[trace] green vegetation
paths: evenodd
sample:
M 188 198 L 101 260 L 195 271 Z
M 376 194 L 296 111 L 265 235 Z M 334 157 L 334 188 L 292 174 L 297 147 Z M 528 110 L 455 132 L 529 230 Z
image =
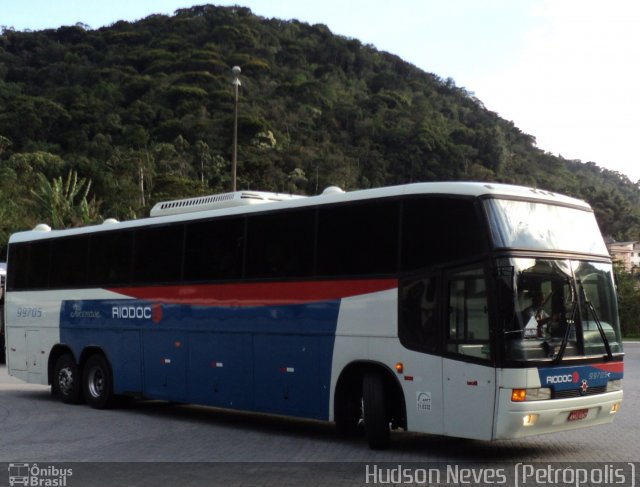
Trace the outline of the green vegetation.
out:
M 233 110 L 232 65 L 242 66 L 239 119 L 238 187 L 313 194 L 332 184 L 353 189 L 420 181 L 449 180 L 497 181 L 534 186 L 586 199 L 594 208 L 603 233 L 618 240 L 640 240 L 640 196 L 638 184 L 594 164 L 557 158 L 537 148 L 535 138 L 485 108 L 473 94 L 449 80 L 422 71 L 395 56 L 349 38 L 333 35 L 326 26 L 258 17 L 245 8 L 206 5 L 177 11 L 174 16 L 153 15 L 134 23 L 121 22 L 93 31 L 82 25 L 35 32 L 20 32 L 5 27 L 0 35 L 0 256 L 10 233 L 45 221 L 54 227 L 77 225 L 110 217 L 125 219 L 146 215 L 151 205 L 160 200 L 229 190 Z
M 621 330 L 624 337 L 631 338 L 640 338 L 640 298 L 639 277 L 638 273 L 635 269 L 631 272 L 627 272 L 619 265 L 615 265 L 615 272 L 618 295 Z
M 239 129 L 239 187 L 313 194 L 332 183 L 351 189 L 430 180 L 489 180 L 531 185 L 584 198 L 595 207 L 603 232 L 618 239 L 638 238 L 640 226 L 638 187 L 622 175 L 588 163 L 564 160 L 537 149 L 534 138 L 486 109 L 471 93 L 450 80 L 420 70 L 402 60 L 355 40 L 333 35 L 326 26 L 257 17 L 246 8 L 201 6 L 177 11 L 173 17 L 154 15 L 135 23 L 121 22 L 94 31 L 80 25 L 35 32 L 18 32 L 6 27 L 0 36 L 0 236 L 42 220 L 51 223 L 49 213 L 35 203 L 32 189 L 40 185 L 40 173 L 49 181 L 68 175 L 70 170 L 90 182 L 97 213 L 106 217 L 127 218 L 146 214 L 151 204 L 161 199 L 228 190 L 233 101 L 230 67 L 242 66 Z

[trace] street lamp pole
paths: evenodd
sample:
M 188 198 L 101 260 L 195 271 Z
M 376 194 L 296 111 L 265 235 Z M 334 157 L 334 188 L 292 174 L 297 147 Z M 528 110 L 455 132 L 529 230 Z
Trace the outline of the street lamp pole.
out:
M 233 137 L 232 160 L 232 191 L 235 192 L 236 190 L 237 156 L 237 134 L 238 112 L 238 89 L 241 84 L 239 77 L 241 70 L 240 66 L 235 66 L 232 68 L 233 80 L 233 84 L 235 88 L 234 116 Z

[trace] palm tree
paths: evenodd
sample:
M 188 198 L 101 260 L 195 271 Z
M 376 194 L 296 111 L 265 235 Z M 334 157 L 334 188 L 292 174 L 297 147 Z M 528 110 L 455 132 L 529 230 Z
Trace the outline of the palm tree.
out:
M 100 218 L 97 201 L 93 197 L 89 202 L 88 197 L 91 186 L 91 181 L 84 178 L 79 179 L 76 170 L 70 170 L 64 182 L 61 175 L 49 182 L 43 174 L 37 174 L 38 184 L 36 189 L 30 191 L 41 214 L 48 218 L 52 228 L 68 228 L 98 222 Z

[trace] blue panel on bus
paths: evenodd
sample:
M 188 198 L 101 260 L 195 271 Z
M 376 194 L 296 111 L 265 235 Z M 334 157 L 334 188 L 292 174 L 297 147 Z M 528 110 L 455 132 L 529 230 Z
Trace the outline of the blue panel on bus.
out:
M 232 408 L 247 409 L 254 409 L 253 396 L 252 344 L 253 336 L 245 334 L 195 332 L 189 335 L 189 357 L 188 396 L 191 402 Z
M 549 387 L 556 391 L 563 391 L 575 389 L 580 390 L 582 394 L 587 394 L 588 389 L 592 387 L 602 387 L 607 385 L 608 381 L 613 380 L 622 379 L 623 375 L 623 362 L 608 362 L 606 363 L 583 365 L 542 368 L 538 369 L 540 380 L 542 387 Z
M 121 333 L 119 350 L 117 350 L 118 355 L 111 365 L 114 371 L 114 375 L 118 377 L 119 392 L 137 392 L 142 390 L 142 374 L 141 333 L 139 330 L 123 330 Z
M 85 300 L 63 302 L 61 310 L 61 341 L 71 346 L 77 357 L 86 346 L 97 346 L 104 350 L 113 368 L 115 393 L 138 392 L 147 397 L 285 414 L 322 419 L 328 419 L 331 364 L 340 300 L 277 306 L 224 307 L 157 303 L 138 300 Z
M 255 355 L 254 366 L 256 405 L 258 410 L 296 416 L 326 419 L 327 406 L 329 402 L 331 367 L 331 361 L 322 359 L 328 355 L 331 356 L 333 348 L 333 337 L 307 336 L 255 335 L 254 340 L 254 351 Z
M 143 334 L 144 392 L 145 396 L 182 402 L 187 402 L 186 387 L 187 376 L 186 359 L 186 345 L 184 341 L 184 333 L 174 330 L 145 330 Z

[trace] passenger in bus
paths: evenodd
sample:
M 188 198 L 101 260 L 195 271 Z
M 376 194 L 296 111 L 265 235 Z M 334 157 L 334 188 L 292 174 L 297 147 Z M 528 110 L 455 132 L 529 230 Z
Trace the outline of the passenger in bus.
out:
M 543 327 L 549 322 L 550 317 L 543 307 L 545 303 L 543 291 L 537 290 L 532 293 L 531 305 L 523 310 L 523 323 L 525 323 L 524 334 L 524 338 L 541 338 L 543 335 Z

